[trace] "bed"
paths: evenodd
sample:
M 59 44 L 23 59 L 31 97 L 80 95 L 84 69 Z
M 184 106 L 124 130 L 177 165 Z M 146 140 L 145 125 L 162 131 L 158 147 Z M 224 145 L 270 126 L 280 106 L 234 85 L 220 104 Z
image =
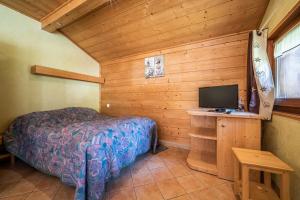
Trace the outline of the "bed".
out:
M 68 108 L 57 110 L 31 113 L 18 117 L 10 126 L 4 138 L 6 148 L 8 151 L 33 167 L 43 172 L 60 178 L 63 183 L 76 187 L 75 200 L 97 200 L 102 199 L 105 188 L 105 184 L 111 177 L 115 177 L 119 175 L 121 169 L 131 164 L 138 155 L 148 152 L 153 144 L 155 148 L 157 141 L 156 124 L 153 120 L 143 117 L 112 117 L 101 114 L 91 109 L 83 108 Z

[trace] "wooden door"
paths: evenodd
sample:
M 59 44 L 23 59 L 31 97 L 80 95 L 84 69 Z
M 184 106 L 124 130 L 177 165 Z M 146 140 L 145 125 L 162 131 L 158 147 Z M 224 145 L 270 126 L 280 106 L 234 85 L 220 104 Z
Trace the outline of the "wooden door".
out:
M 217 121 L 217 161 L 218 177 L 226 179 L 233 180 L 233 158 L 232 147 L 239 147 L 253 149 L 260 149 L 261 143 L 260 133 L 261 129 L 261 124 L 260 120 L 255 119 L 235 118 L 230 118 L 220 117 Z
M 233 172 L 232 167 L 233 159 L 231 149 L 235 144 L 235 131 L 236 133 L 235 119 L 233 118 L 218 118 L 217 123 L 217 161 L 218 177 L 231 180 L 231 177 L 233 177 Z

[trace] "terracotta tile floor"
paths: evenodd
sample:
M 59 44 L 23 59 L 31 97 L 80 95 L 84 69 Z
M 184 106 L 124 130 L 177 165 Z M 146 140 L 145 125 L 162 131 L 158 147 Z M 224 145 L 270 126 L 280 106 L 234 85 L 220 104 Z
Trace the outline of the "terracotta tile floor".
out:
M 156 155 L 149 154 L 139 157 L 133 165 L 124 169 L 119 177 L 108 182 L 105 197 L 106 200 L 164 200 L 168 199 L 177 200 L 231 200 L 235 199 L 232 188 L 232 183 L 219 179 L 214 176 L 192 170 L 188 168 L 185 161 L 189 151 L 173 148 L 167 150 Z M 74 188 L 72 187 L 63 185 L 57 178 L 45 175 L 39 172 L 22 162 L 18 160 L 14 167 L 10 167 L 9 162 L 0 162 L 0 200 L 72 200 L 74 197 Z

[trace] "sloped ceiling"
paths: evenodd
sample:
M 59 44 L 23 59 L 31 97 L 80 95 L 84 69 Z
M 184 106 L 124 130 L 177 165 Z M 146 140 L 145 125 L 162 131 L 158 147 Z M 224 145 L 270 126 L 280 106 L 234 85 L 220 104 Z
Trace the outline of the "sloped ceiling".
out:
M 71 24 L 59 30 L 95 59 L 100 62 L 133 54 L 155 50 L 172 46 L 196 41 L 257 28 L 263 16 L 269 0 L 114 0 L 112 3 L 93 11 L 77 20 Z M 3 4 L 35 19 L 39 20 L 65 1 L 66 0 L 39 0 L 41 1 L 30 0 L 22 1 L 0 0 Z
M 0 3 L 30 17 L 39 21 L 42 18 L 68 0 L 0 0 Z

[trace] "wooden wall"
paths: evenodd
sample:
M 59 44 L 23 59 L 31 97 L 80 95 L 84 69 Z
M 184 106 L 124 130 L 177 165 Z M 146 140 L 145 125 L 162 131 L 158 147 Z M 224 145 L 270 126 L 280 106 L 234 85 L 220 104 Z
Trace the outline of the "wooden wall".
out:
M 205 41 L 175 47 L 154 52 L 137 55 L 101 63 L 102 70 L 102 76 L 105 77 L 106 81 L 101 90 L 101 112 L 116 116 L 129 115 L 138 115 L 147 116 L 155 120 L 159 127 L 159 133 L 160 139 L 182 145 L 187 147 L 189 144 L 189 138 L 188 134 L 191 130 L 190 121 L 190 117 L 186 112 L 187 109 L 198 107 L 198 87 L 231 84 L 239 84 L 239 94 L 244 102 L 246 99 L 246 69 L 247 57 L 248 33 L 244 32 L 236 34 L 229 35 Z M 165 55 L 165 76 L 159 78 L 145 79 L 144 74 L 144 58 L 148 56 L 157 55 L 161 53 Z M 110 103 L 109 109 L 105 106 Z

